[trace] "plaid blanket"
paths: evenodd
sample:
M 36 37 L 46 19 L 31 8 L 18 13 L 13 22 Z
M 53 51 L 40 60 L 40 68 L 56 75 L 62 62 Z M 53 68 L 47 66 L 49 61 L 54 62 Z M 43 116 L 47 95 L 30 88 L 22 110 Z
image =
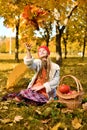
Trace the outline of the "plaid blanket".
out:
M 38 92 L 34 91 L 33 91 L 29 88 L 30 89 L 20 90 L 22 91 L 18 94 L 25 98 L 30 100 L 33 101 L 41 103 L 46 103 L 48 100 L 48 98 L 47 98 L 42 94 Z
M 42 105 L 46 103 L 49 99 L 47 98 L 42 94 L 38 92 L 33 91 L 29 88 L 30 89 L 21 90 L 20 92 L 16 93 L 10 93 L 6 95 L 2 98 L 2 101 L 6 101 L 8 98 L 15 99 L 13 98 L 17 97 L 21 100 L 19 101 L 23 101 L 28 104 L 38 105 Z

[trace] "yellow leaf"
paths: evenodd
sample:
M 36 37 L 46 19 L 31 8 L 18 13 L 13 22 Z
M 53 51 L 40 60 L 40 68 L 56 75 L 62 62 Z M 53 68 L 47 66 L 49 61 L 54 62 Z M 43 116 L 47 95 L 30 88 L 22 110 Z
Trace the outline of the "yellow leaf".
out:
M 3 106 L 3 109 L 7 110 L 9 108 L 7 106 Z
M 18 122 L 23 119 L 23 117 L 18 115 L 19 116 L 15 116 L 14 121 L 15 123 Z
M 9 118 L 7 119 L 2 119 L 1 122 L 5 124 L 12 122 L 11 121 Z
M 51 120 L 49 119 L 44 119 L 46 120 L 41 120 L 42 123 L 45 124 L 49 122 Z
M 35 110 L 36 113 L 40 115 L 42 114 L 41 111 L 37 110 Z
M 72 125 L 75 129 L 79 129 L 82 125 L 81 124 L 81 120 L 79 120 L 76 116 L 76 119 L 75 117 L 73 121 L 72 119 Z
M 57 129 L 61 126 L 61 122 L 58 122 L 60 123 L 56 123 L 58 124 L 54 126 L 51 130 L 59 130 Z
M 12 72 L 8 75 L 7 85 L 6 88 L 8 89 L 14 86 L 23 76 L 27 70 L 28 69 L 24 63 L 20 63 L 20 64 L 16 66 Z

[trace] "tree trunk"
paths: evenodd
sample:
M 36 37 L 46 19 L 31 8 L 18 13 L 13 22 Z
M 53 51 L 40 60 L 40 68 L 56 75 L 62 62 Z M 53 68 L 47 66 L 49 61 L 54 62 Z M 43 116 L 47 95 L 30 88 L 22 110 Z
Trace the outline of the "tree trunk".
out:
M 84 58 L 85 53 L 86 41 L 86 35 L 84 38 L 83 50 L 82 54 L 82 58 Z
M 46 46 L 48 47 L 49 46 L 49 42 L 46 42 Z
M 65 57 L 64 55 L 65 60 L 67 57 L 67 38 L 63 38 L 64 42 L 64 45 L 65 49 L 64 47 L 65 51 Z
M 75 4 L 68 14 L 65 20 L 64 21 L 64 25 L 62 27 L 59 25 L 60 19 L 56 19 L 55 17 L 56 23 L 56 50 L 57 56 L 59 53 L 59 58 L 56 58 L 56 60 L 57 64 L 62 65 L 62 57 L 61 44 L 61 38 L 64 30 L 68 23 L 68 19 L 69 20 L 71 16 L 73 11 L 77 8 L 78 4 L 79 3 L 75 3 Z
M 19 36 L 18 38 L 19 32 L 19 18 L 18 21 L 16 25 L 16 37 L 15 41 L 16 39 L 15 44 L 15 61 L 18 62 L 19 62 L 19 56 L 18 58 L 19 51 L 18 53 L 19 47 Z
M 50 40 L 49 32 L 47 32 L 46 40 L 46 44 L 47 48 L 49 45 L 49 38 Z
M 61 35 L 57 34 L 59 35 L 56 35 L 56 52 L 57 54 L 56 59 L 56 63 L 60 65 L 62 64 L 62 57 L 61 44 Z
M 56 37 L 56 54 L 57 52 L 56 63 L 59 64 L 61 67 L 62 63 L 62 54 L 61 43 L 61 39 L 63 31 L 65 29 L 65 25 L 64 27 L 63 25 L 61 29 L 59 29 L 59 26 L 57 26 L 56 31 L 57 32 Z
M 68 31 L 68 27 L 66 31 L 66 35 L 67 36 L 63 37 L 64 46 L 64 50 L 65 54 L 64 52 L 64 57 L 66 60 L 67 56 L 67 45 L 68 41 L 67 43 L 69 32 Z
M 48 47 L 49 46 L 49 42 L 50 36 L 48 28 L 46 28 L 46 31 L 47 35 L 45 36 L 46 42 L 46 46 Z

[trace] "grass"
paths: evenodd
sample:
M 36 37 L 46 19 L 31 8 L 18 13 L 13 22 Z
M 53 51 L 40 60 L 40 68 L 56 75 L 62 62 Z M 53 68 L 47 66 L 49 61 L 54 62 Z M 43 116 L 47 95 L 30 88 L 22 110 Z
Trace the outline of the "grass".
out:
M 1 101 L 3 95 L 4 95 L 11 92 L 18 91 L 22 89 L 27 87 L 28 83 L 30 80 L 33 74 L 28 74 L 28 72 L 24 75 L 20 81 L 21 82 L 18 82 L 14 88 L 15 89 L 11 89 L 7 90 L 6 87 L 8 76 L 12 71 L 17 64 L 18 66 L 18 63 L 15 63 L 14 60 L 14 55 L 4 54 L 0 54 L 1 55 L 0 58 L 0 130 L 16 130 L 14 129 L 21 130 L 58 130 L 73 130 L 77 129 L 82 130 L 86 130 L 87 128 L 87 112 L 81 107 L 76 109 L 72 111 L 67 110 L 66 108 L 62 108 L 58 107 L 58 102 L 51 102 L 42 106 L 35 106 L 31 105 L 27 106 L 22 102 L 23 103 L 19 104 L 13 100 L 3 101 Z M 80 81 L 84 90 L 85 94 L 84 93 L 84 98 L 87 98 L 87 57 L 84 58 L 84 60 L 78 57 L 77 58 L 69 57 L 71 58 L 63 59 L 63 63 L 60 69 L 60 77 L 65 76 L 63 75 L 70 74 L 76 76 Z M 67 80 L 67 84 L 71 84 L 75 86 L 73 87 L 76 87 L 76 83 L 75 82 L 72 78 L 69 78 L 65 80 Z M 21 54 L 20 57 L 21 60 L 19 61 L 22 62 L 23 60 L 24 54 Z

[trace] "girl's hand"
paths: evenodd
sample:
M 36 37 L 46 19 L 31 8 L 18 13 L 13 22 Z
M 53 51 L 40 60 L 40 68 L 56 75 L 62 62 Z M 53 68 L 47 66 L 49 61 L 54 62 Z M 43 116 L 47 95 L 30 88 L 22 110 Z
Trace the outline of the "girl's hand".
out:
M 38 91 L 44 88 L 43 84 L 42 86 L 37 86 L 30 88 L 34 91 Z
M 32 47 L 33 46 L 29 43 L 25 43 L 25 46 L 28 51 L 30 51 Z

